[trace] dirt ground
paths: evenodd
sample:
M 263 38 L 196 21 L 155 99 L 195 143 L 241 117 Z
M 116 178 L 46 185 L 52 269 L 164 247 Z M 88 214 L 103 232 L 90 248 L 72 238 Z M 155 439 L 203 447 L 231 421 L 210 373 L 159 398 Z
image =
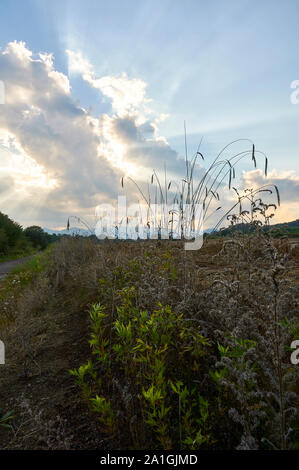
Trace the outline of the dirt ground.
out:
M 89 353 L 87 312 L 78 311 L 67 314 L 63 299 L 55 298 L 41 316 L 36 316 L 34 321 L 26 326 L 25 337 L 30 343 L 29 361 L 25 368 L 20 348 L 20 338 L 15 339 L 12 331 L 4 340 L 6 351 L 6 363 L 0 367 L 0 401 L 3 412 L 14 411 L 13 430 L 8 430 L 0 427 L 0 449 L 92 449 L 99 448 L 104 449 L 105 441 L 102 435 L 97 422 L 93 420 L 86 405 L 81 398 L 78 388 L 68 371 L 81 365 Z

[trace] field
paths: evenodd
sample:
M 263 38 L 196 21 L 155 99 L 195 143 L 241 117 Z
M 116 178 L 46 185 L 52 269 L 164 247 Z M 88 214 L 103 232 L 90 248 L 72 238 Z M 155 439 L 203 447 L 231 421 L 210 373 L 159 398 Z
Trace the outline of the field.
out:
M 291 343 L 299 337 L 298 295 L 299 289 L 299 249 L 295 239 L 273 239 L 258 229 L 250 235 L 235 233 L 219 239 L 206 239 L 200 251 L 185 251 L 181 241 L 94 241 L 75 237 L 61 240 L 11 273 L 0 285 L 0 337 L 6 347 L 6 364 L 0 368 L 0 402 L 2 414 L 12 411 L 12 418 L 5 421 L 10 428 L 0 427 L 0 447 L 4 449 L 298 449 L 298 398 L 299 382 L 298 365 L 291 363 Z

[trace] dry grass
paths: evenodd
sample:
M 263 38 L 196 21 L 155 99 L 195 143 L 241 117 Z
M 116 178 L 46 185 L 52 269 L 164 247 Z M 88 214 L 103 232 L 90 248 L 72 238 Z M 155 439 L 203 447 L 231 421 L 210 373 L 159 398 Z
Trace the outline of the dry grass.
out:
M 183 242 L 161 241 L 118 242 L 104 241 L 100 243 L 74 238 L 63 240 L 55 245 L 41 269 L 30 275 L 25 271 L 13 274 L 0 287 L 2 297 L 0 336 L 6 344 L 7 362 L 1 373 L 0 399 L 2 408 L 16 410 L 16 415 L 13 432 L 1 432 L 2 448 L 123 448 L 124 443 L 107 439 L 96 420 L 90 413 L 68 373 L 69 369 L 77 367 L 89 358 L 88 333 L 89 329 L 88 310 L 95 301 L 103 303 L 112 320 L 116 316 L 120 290 L 133 285 L 137 293 L 135 307 L 151 311 L 157 304 L 170 305 L 174 312 L 192 320 L 213 343 L 210 353 L 204 360 L 198 381 L 204 384 L 203 391 L 214 410 L 212 421 L 215 443 L 211 448 L 252 448 L 283 447 L 281 436 L 282 432 L 288 448 L 295 448 L 294 431 L 290 431 L 295 414 L 294 410 L 286 416 L 282 430 L 277 397 L 279 393 L 279 378 L 277 372 L 277 358 L 273 350 L 273 341 L 278 341 L 273 321 L 274 298 L 277 306 L 279 319 L 289 318 L 293 325 L 298 317 L 298 248 L 291 250 L 284 242 L 274 241 L 278 249 L 261 233 L 258 237 L 236 237 L 234 243 L 218 239 L 207 240 L 200 251 L 183 252 Z M 234 350 L 236 337 L 256 341 L 258 346 L 250 352 L 246 360 L 259 363 L 260 372 L 257 378 L 252 377 L 254 392 L 250 400 L 253 409 L 244 411 L 248 390 L 240 395 L 238 381 L 243 373 L 230 360 L 219 355 L 217 343 Z M 294 394 L 298 385 L 298 372 L 289 362 L 290 331 L 284 331 L 279 340 L 280 375 L 284 381 L 283 408 L 297 406 L 298 395 Z M 209 378 L 209 372 L 225 366 L 230 371 L 220 390 Z M 49 421 L 62 423 L 57 425 L 59 437 L 53 438 Z M 285 266 L 274 282 L 273 271 L 279 264 Z M 253 407 L 267 403 L 265 416 Z M 20 403 L 26 403 L 32 414 L 28 418 Z M 217 411 L 215 399 L 221 397 L 221 409 Z M 264 438 L 273 444 L 265 444 Z

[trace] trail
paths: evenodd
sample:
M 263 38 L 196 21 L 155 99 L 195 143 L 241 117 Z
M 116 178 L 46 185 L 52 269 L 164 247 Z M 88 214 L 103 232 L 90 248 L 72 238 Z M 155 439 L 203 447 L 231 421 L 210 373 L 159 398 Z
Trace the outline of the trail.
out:
M 33 255 L 22 258 L 21 258 L 14 260 L 0 263 L 0 279 L 4 278 L 12 269 L 19 265 L 24 263 L 29 260 L 32 256 Z

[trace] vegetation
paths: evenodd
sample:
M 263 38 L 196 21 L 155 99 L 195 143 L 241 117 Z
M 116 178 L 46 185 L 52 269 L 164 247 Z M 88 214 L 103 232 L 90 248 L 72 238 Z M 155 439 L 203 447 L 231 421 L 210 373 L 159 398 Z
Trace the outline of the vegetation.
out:
M 184 283 L 184 268 L 177 265 L 171 251 L 167 250 L 157 259 L 152 251 L 145 251 L 143 257 L 131 260 L 126 268 L 117 267 L 108 278 L 100 279 L 100 299 L 105 304 L 94 304 L 90 312 L 92 333 L 90 339 L 92 357 L 77 369 L 72 371 L 91 410 L 96 413 L 111 439 L 117 439 L 118 445 L 132 448 L 195 449 L 202 448 L 211 449 L 236 448 L 241 449 L 294 448 L 297 438 L 295 429 L 298 401 L 295 391 L 298 384 L 298 371 L 290 364 L 288 347 L 299 332 L 298 313 L 296 309 L 295 291 L 283 274 L 286 265 L 267 235 L 257 229 L 251 236 L 237 235 L 226 241 L 216 258 L 227 266 L 223 273 L 218 272 L 205 290 L 195 289 L 192 274 L 198 279 L 195 272 L 187 265 L 189 283 Z M 122 430 L 129 429 L 125 437 Z
M 248 235 L 234 230 L 221 239 L 206 239 L 203 249 L 186 253 L 180 241 L 95 242 L 89 239 L 71 237 L 53 245 L 30 264 L 19 268 L 3 282 L 0 335 L 7 344 L 13 340 L 4 373 L 11 386 L 0 389 L 0 399 L 6 409 L 14 409 L 13 431 L 5 432 L 6 448 L 79 448 L 83 446 L 126 449 L 150 448 L 179 449 L 298 449 L 298 367 L 290 363 L 290 345 L 298 336 L 298 247 L 290 252 L 288 239 L 274 239 L 257 225 Z M 16 372 L 34 386 L 34 394 L 21 390 L 13 383 Z M 59 438 L 54 438 L 51 414 L 59 408 Z M 70 348 L 60 353 L 60 338 L 69 336 Z M 69 368 L 78 386 L 72 389 L 66 377 Z M 49 394 L 50 386 L 52 399 L 42 401 L 41 396 Z M 24 435 L 19 429 L 24 421 Z M 74 333 L 78 339 L 74 348 Z M 60 385 L 53 379 L 58 376 Z
M 290 222 L 283 224 L 277 224 L 271 225 L 271 234 L 273 238 L 279 238 L 287 236 L 291 238 L 299 238 L 299 218 L 295 221 Z M 244 233 L 249 233 L 252 227 L 250 223 L 243 223 L 241 224 L 234 224 L 233 229 L 234 231 L 238 231 Z M 213 236 L 223 237 L 229 235 L 232 227 L 228 227 L 215 232 L 213 232 Z M 265 231 L 269 230 L 269 226 L 264 226 L 261 228 Z
M 201 363 L 201 359 L 209 342 L 194 326 L 193 321 L 184 319 L 182 315 L 178 315 L 168 306 L 164 307 L 160 304 L 150 312 L 140 311 L 135 305 L 135 287 L 121 289 L 119 293 L 121 305 L 117 307 L 117 318 L 109 325 L 110 316 L 104 313 L 104 308 L 99 304 L 93 305 L 90 315 L 92 322 L 92 333 L 90 343 L 100 368 L 95 368 L 91 360 L 77 370 L 70 371 L 76 378 L 90 404 L 92 410 L 97 413 L 107 432 L 113 437 L 129 423 L 129 435 L 134 448 L 144 448 L 147 442 L 155 440 L 162 449 L 170 449 L 174 446 L 179 447 L 195 448 L 209 440 L 207 425 L 208 411 L 208 401 L 204 399 L 194 385 Z M 94 397 L 89 378 L 94 380 L 96 393 Z M 117 393 L 110 393 L 114 387 Z
M 7 428 L 11 429 L 11 425 L 8 424 L 8 421 L 12 419 L 13 419 L 13 417 L 12 412 L 8 412 L 2 415 L 2 411 L 0 408 L 0 427 Z
M 146 231 L 149 238 L 153 238 L 152 234 L 157 234 L 160 239 L 164 233 L 164 238 L 177 239 L 188 239 L 201 231 L 201 227 L 206 226 L 208 218 L 217 216 L 217 221 L 212 231 L 217 232 L 222 223 L 227 221 L 227 216 L 239 208 L 239 213 L 242 218 L 242 223 L 249 223 L 253 220 L 249 216 L 251 210 L 250 205 L 253 200 L 260 200 L 260 205 L 255 209 L 263 215 L 265 225 L 268 226 L 276 208 L 280 205 L 280 197 L 278 187 L 272 184 L 265 184 L 258 188 L 239 191 L 233 186 L 233 182 L 236 178 L 238 165 L 243 159 L 250 160 L 255 168 L 257 168 L 257 158 L 261 156 L 263 160 L 265 177 L 267 177 L 268 169 L 268 158 L 264 153 L 256 149 L 254 143 L 248 139 L 238 139 L 229 143 L 214 158 L 211 163 L 206 162 L 206 169 L 198 164 L 198 160 L 204 161 L 205 159 L 198 146 L 197 152 L 189 160 L 187 151 L 186 134 L 185 137 L 185 175 L 179 182 L 168 179 L 165 165 L 164 167 L 164 181 L 161 181 L 155 169 L 146 188 L 142 187 L 130 177 L 125 178 L 137 188 L 145 210 L 142 211 L 140 205 L 142 231 Z M 228 190 L 234 190 L 236 197 L 235 203 L 229 208 L 226 203 L 222 208 L 221 193 L 227 183 Z M 127 229 L 130 216 L 115 220 L 114 224 L 118 232 L 121 227 Z M 263 194 L 265 200 L 266 194 L 271 197 L 274 192 L 276 196 L 276 200 L 266 204 L 260 199 Z M 239 146 L 244 143 L 250 144 L 250 148 L 241 151 Z M 124 176 L 121 181 L 121 187 L 125 186 Z M 237 145 L 238 151 L 234 151 Z
M 51 235 L 47 233 L 39 226 L 35 226 L 27 227 L 24 231 L 21 225 L 11 219 L 6 215 L 0 212 L 0 260 L 5 261 L 22 257 L 33 253 L 39 250 L 44 249 L 51 243 L 58 240 L 60 237 L 54 234 Z
M 31 243 L 34 248 L 39 249 L 45 249 L 51 242 L 56 241 L 58 237 L 55 235 L 49 235 L 48 233 L 44 232 L 42 228 L 38 226 L 30 226 L 30 227 L 25 228 L 24 233 L 26 237 Z
M 184 251 L 184 240 L 99 241 L 94 237 L 65 237 L 11 273 L 0 285 L 0 336 L 9 347 L 0 395 L 4 408 L 17 410 L 11 430 L 5 433 L 2 448 L 188 449 L 263 449 L 299 449 L 298 407 L 299 368 L 290 361 L 292 341 L 299 339 L 298 284 L 299 248 L 285 236 L 276 238 L 278 231 L 271 229 L 270 222 L 280 198 L 277 186 L 266 185 L 257 189 L 234 190 L 237 198 L 233 208 L 220 219 L 215 231 L 226 218 L 231 225 L 218 236 L 206 236 L 202 250 Z M 184 203 L 190 201 L 193 209 L 199 200 L 206 215 L 212 200 L 219 201 L 218 188 L 226 176 L 232 184 L 238 159 L 249 156 L 256 166 L 256 151 L 253 144 L 251 149 L 221 161 L 218 156 L 196 185 L 192 171 L 199 151 L 190 163 L 186 157 L 186 180 L 172 202 L 180 207 L 177 213 L 182 236 L 192 226 L 193 215 L 185 216 Z M 152 196 L 150 190 L 146 199 L 149 226 L 173 232 L 173 217 L 164 211 L 159 221 L 150 217 Z M 31 227 L 22 232 L 34 247 L 45 247 L 46 240 L 40 227 Z M 156 181 L 160 201 L 166 209 L 171 183 L 165 178 L 164 191 L 155 171 L 151 182 Z M 260 195 L 273 193 L 277 199 L 264 204 Z M 265 175 L 269 162 L 265 156 Z
M 22 227 L 17 223 L 13 221 L 6 215 L 0 212 L 0 257 L 11 256 L 16 257 L 25 253 L 30 253 L 32 249 L 31 245 L 28 239 L 24 235 Z

